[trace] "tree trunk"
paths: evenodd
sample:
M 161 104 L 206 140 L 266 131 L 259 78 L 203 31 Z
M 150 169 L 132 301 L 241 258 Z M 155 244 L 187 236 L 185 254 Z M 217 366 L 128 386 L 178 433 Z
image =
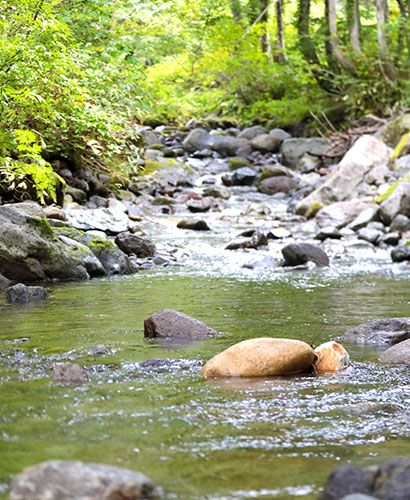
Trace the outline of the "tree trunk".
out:
M 230 7 L 233 19 L 234 19 L 236 23 L 240 22 L 242 18 L 242 11 L 241 7 L 240 0 L 230 0 Z
M 386 0 L 375 0 L 376 4 L 377 24 L 377 36 L 380 56 L 383 64 L 383 67 L 386 78 L 394 82 L 395 82 L 397 78 L 395 69 L 390 59 L 389 55 L 387 35 L 386 33 L 387 15 L 388 9 Z
M 359 56 L 362 54 L 360 37 L 361 29 L 360 6 L 360 0 L 346 0 L 346 10 L 347 26 L 349 34 L 351 46 L 354 53 Z
M 269 31 L 268 28 L 269 14 L 268 9 L 269 11 L 269 4 L 270 0 L 261 0 L 261 16 L 260 21 L 263 27 L 263 32 L 261 36 L 261 47 L 262 51 L 266 54 L 269 60 L 272 60 L 272 49 Z
M 397 0 L 399 7 L 401 18 L 399 35 L 400 37 L 401 45 L 403 44 L 402 40 L 404 39 L 406 40 L 407 52 L 410 59 L 410 0 L 408 0 L 408 5 L 405 4 L 405 0 Z M 402 51 L 398 50 L 399 54 Z
M 285 46 L 284 32 L 283 11 L 284 7 L 283 4 L 283 0 L 276 0 L 275 8 L 276 12 L 276 50 L 274 56 L 274 60 L 277 62 L 286 62 L 287 58 Z
M 330 49 L 332 54 L 340 66 L 347 71 L 351 73 L 355 73 L 354 65 L 343 53 L 340 46 L 337 27 L 336 4 L 336 0 L 326 0 L 327 4 L 328 24 L 329 28 L 330 40 Z

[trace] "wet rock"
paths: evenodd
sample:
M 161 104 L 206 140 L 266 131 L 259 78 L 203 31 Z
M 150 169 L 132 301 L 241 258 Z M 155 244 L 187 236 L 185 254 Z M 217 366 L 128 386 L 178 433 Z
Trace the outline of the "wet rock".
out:
M 13 481 L 10 494 L 10 500 L 37 500 L 41 499 L 54 500 L 74 499 L 91 500 L 113 499 L 134 500 L 147 500 L 159 497 L 159 493 L 153 482 L 143 474 L 126 469 L 100 464 L 75 461 L 59 461 L 55 460 L 41 463 L 24 469 Z
M 49 293 L 46 288 L 39 286 L 27 286 L 21 283 L 9 287 L 6 291 L 6 297 L 7 301 L 11 304 L 25 304 L 31 302 L 40 302 L 45 300 L 49 297 Z
M 71 254 L 70 249 L 57 239 L 53 230 L 45 218 L 31 215 L 33 206 L 28 204 L 27 211 L 20 203 L 18 207 L 4 205 L 0 207 L 0 269 L 6 278 L 15 281 L 22 282 L 44 281 L 48 279 L 61 280 L 79 280 L 88 278 L 87 271 L 78 256 Z M 44 213 L 39 205 L 39 213 Z
M 177 339 L 183 338 L 196 339 L 206 338 L 218 336 L 219 332 L 209 327 L 204 323 L 187 315 L 174 310 L 169 310 L 165 309 L 157 312 L 152 315 L 144 321 L 144 338 L 154 338 Z
M 339 229 L 356 220 L 355 228 L 361 225 L 361 221 L 365 219 L 372 219 L 377 214 L 378 207 L 375 203 L 359 200 L 348 200 L 350 201 L 345 201 L 333 203 L 319 210 L 316 215 L 315 219 L 319 227 L 334 226 Z M 356 219 L 365 211 L 367 212 L 363 219 Z
M 370 170 L 379 165 L 387 165 L 389 160 L 389 150 L 384 143 L 372 136 L 368 135 L 364 135 L 359 138 L 353 146 L 346 154 L 333 172 L 328 177 L 324 183 L 301 201 L 296 208 L 296 212 L 301 215 L 306 214 L 314 204 L 327 205 L 339 201 L 351 198 L 354 194 L 357 187 L 363 181 L 364 177 Z
M 368 228 L 364 227 L 359 230 L 357 234 L 359 238 L 369 242 L 376 245 L 383 235 L 383 233 L 375 229 Z
M 390 232 L 385 234 L 381 234 L 380 238 L 378 242 L 379 243 L 387 245 L 392 245 L 394 246 L 398 244 L 400 240 L 400 236 L 401 237 L 399 232 Z
M 66 363 L 54 363 L 52 370 L 52 376 L 53 380 L 57 382 L 70 383 L 76 383 L 80 384 L 83 383 L 88 382 L 89 378 L 85 368 L 77 364 L 68 362 Z
M 317 239 L 321 241 L 323 241 L 329 238 L 330 239 L 341 239 L 343 235 L 342 232 L 335 227 L 333 226 L 327 226 L 325 227 L 324 227 L 319 231 L 315 237 L 315 239 Z
M 198 200 L 194 199 L 190 200 L 186 203 L 188 209 L 193 213 L 203 213 L 209 211 L 212 206 L 212 201 L 208 198 L 204 198 L 206 199 L 200 199 Z
M 274 338 L 258 338 L 243 341 L 230 347 L 214 357 L 206 363 L 202 373 L 206 377 L 265 377 L 303 372 L 307 370 L 311 367 L 315 357 L 313 350 L 307 343 L 298 340 Z
M 229 199 L 231 195 L 230 190 L 222 186 L 218 186 L 220 187 L 210 187 L 205 189 L 203 193 L 204 198 L 205 197 L 212 197 L 218 199 Z
M 276 176 L 272 177 L 266 178 L 259 183 L 258 190 L 262 193 L 272 195 L 281 192 L 287 193 L 294 189 L 298 186 L 298 181 L 294 178 L 286 176 Z
M 91 208 L 104 208 L 108 207 L 108 199 L 97 195 L 92 195 L 94 196 L 91 196 L 88 202 L 88 207 Z
M 376 204 L 372 204 L 365 208 L 348 224 L 348 228 L 354 230 L 358 230 L 366 226 L 370 223 L 376 219 L 378 208 Z
M 322 500 L 339 500 L 348 495 L 356 493 L 371 495 L 371 487 L 375 478 L 376 473 L 376 469 L 364 469 L 351 465 L 343 465 L 336 468 L 330 475 L 322 493 L 319 498 Z
M 44 214 L 46 218 L 50 219 L 54 219 L 62 221 L 65 221 L 66 217 L 64 211 L 60 208 L 56 206 L 48 206 L 44 208 Z
M 268 240 L 267 235 L 261 232 L 257 231 L 253 231 L 253 233 L 250 239 L 244 240 L 234 241 L 228 244 L 225 248 L 227 250 L 250 249 L 256 249 L 260 247 L 268 245 Z
M 314 363 L 314 368 L 316 373 L 338 372 L 345 369 L 349 365 L 350 359 L 349 354 L 342 345 L 333 341 L 322 344 L 313 350 L 316 356 Z
M 267 133 L 267 129 L 265 127 L 258 125 L 246 128 L 243 130 L 238 134 L 238 138 L 243 139 L 251 140 L 258 136 L 258 135 L 265 134 Z
M 292 170 L 286 167 L 281 166 L 279 165 L 275 165 L 277 166 L 268 167 L 263 170 L 260 176 L 261 181 L 268 178 L 273 177 L 279 177 L 283 176 L 294 177 L 294 174 Z
M 1 274 L 0 275 L 0 291 L 7 289 L 10 285 L 11 281 L 5 277 Z
M 390 230 L 394 232 L 397 231 L 400 233 L 410 231 L 410 218 L 404 215 L 398 213 L 392 221 L 390 226 Z
M 398 343 L 388 349 L 381 354 L 379 358 L 381 362 L 395 364 L 405 364 L 410 365 L 410 339 L 403 341 Z
M 71 248 L 72 252 L 76 255 L 82 260 L 82 263 L 85 267 L 90 277 L 99 277 L 106 276 L 107 273 L 101 263 L 88 246 L 78 241 L 60 234 L 58 237 L 67 247 Z
M 199 231 L 210 231 L 210 229 L 208 225 L 204 220 L 195 219 L 189 220 L 186 219 L 179 221 L 177 225 L 177 228 L 190 230 Z
M 243 186 L 248 185 L 252 185 L 257 177 L 257 172 L 253 169 L 249 167 L 244 167 L 236 170 L 232 176 L 231 181 L 233 185 Z
M 356 496 L 359 495 L 368 495 L 372 498 L 387 500 L 408 500 L 410 497 L 409 493 L 410 489 L 410 458 L 394 458 L 381 465 L 364 468 L 362 468 L 351 465 L 344 465 L 336 468 L 330 475 L 319 500 L 336 500 L 343 499 L 348 495 Z
M 410 217 L 410 182 L 402 182 L 395 188 L 393 192 L 381 205 L 379 211 L 379 217 L 386 225 L 390 225 L 394 218 L 399 214 L 406 215 L 404 216 Z
M 244 167 L 249 166 L 249 160 L 245 159 L 247 158 L 239 157 L 232 157 L 227 159 L 229 167 L 233 170 Z
M 127 255 L 131 254 L 135 254 L 137 257 L 142 258 L 151 257 L 155 255 L 156 251 L 156 247 L 154 243 L 148 239 L 140 237 L 134 234 L 127 232 L 116 235 L 115 242 L 120 249 Z
M 126 254 L 121 250 L 111 241 L 107 241 L 105 242 L 95 242 L 91 247 L 92 252 L 94 253 L 101 263 L 105 271 L 109 276 L 114 275 L 130 274 L 136 270 L 132 266 L 130 261 Z
M 314 137 L 312 138 L 292 138 L 284 140 L 281 146 L 281 151 L 283 164 L 295 169 L 299 169 L 301 159 L 306 153 L 314 157 L 321 157 L 326 153 L 330 146 L 330 141 L 320 137 Z
M 282 253 L 285 260 L 285 266 L 297 266 L 302 265 L 310 261 L 314 262 L 318 267 L 324 267 L 329 265 L 329 259 L 326 253 L 322 249 L 317 246 L 307 243 L 302 243 L 298 244 L 291 244 L 286 246 L 282 249 Z
M 88 209 L 73 205 L 75 206 L 70 206 L 65 209 L 67 220 L 74 228 L 81 230 L 100 230 L 108 233 L 109 234 L 117 234 L 128 230 L 129 226 L 129 220 L 127 215 L 121 210 L 110 208 L 102 208 Z
M 287 238 L 291 236 L 291 232 L 284 228 L 282 228 L 278 227 L 280 228 L 275 228 L 269 231 L 267 235 L 268 239 L 270 239 L 274 240 Z
M 97 345 L 93 347 L 88 351 L 88 355 L 93 356 L 103 356 L 108 355 L 112 353 L 110 349 L 106 346 L 101 344 L 102 345 Z
M 66 190 L 66 194 L 71 196 L 74 201 L 79 203 L 82 204 L 86 203 L 87 199 L 87 195 L 86 192 L 81 189 L 79 189 L 69 185 L 67 185 Z
M 252 139 L 250 145 L 251 143 L 252 148 L 257 150 L 263 153 L 274 153 L 278 152 L 281 145 L 284 139 L 281 139 L 279 136 L 268 133 L 269 134 L 265 134 L 259 135 Z
M 225 136 L 214 136 L 212 146 L 214 150 L 218 152 L 221 156 L 225 157 L 240 156 L 240 157 L 244 156 L 246 157 L 251 152 L 251 148 L 248 140 L 235 137 Z
M 221 178 L 221 180 L 224 186 L 231 187 L 233 185 L 232 182 L 232 176 L 230 175 L 223 175 Z
M 393 262 L 397 262 L 410 261 L 410 245 L 401 245 L 391 251 L 391 257 Z
M 400 318 L 392 318 L 374 319 L 349 330 L 343 335 L 345 339 L 356 343 L 362 345 L 390 346 L 409 339 L 410 337 L 410 318 L 404 317 Z

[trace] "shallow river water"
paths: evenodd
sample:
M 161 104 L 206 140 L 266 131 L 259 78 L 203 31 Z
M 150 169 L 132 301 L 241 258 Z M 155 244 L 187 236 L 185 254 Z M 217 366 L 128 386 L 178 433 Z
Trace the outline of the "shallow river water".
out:
M 236 276 L 208 277 L 201 272 L 171 268 L 140 273 L 135 276 L 53 286 L 50 300 L 40 305 L 20 308 L 0 303 L 0 497 L 6 498 L 9 480 L 24 467 L 48 459 L 77 459 L 106 463 L 142 471 L 163 488 L 167 497 L 180 499 L 291 498 L 315 499 L 331 469 L 342 463 L 369 465 L 397 455 L 410 454 L 410 375 L 408 367 L 380 365 L 377 350 L 345 344 L 354 362 L 344 373 L 317 377 L 306 375 L 273 379 L 205 380 L 199 375 L 202 362 L 226 347 L 245 338 L 271 336 L 302 339 L 315 345 L 339 337 L 350 327 L 372 318 L 408 315 L 410 300 L 409 280 L 399 272 L 379 274 L 337 275 L 324 271 L 296 271 L 268 277 Z M 142 320 L 161 308 L 173 308 L 192 315 L 225 334 L 220 338 L 177 347 L 144 342 Z M 91 382 L 80 386 L 57 385 L 49 376 L 52 362 L 68 359 L 89 366 Z M 174 363 L 144 362 L 154 358 L 174 359 Z M 97 346 L 105 345 L 107 352 Z

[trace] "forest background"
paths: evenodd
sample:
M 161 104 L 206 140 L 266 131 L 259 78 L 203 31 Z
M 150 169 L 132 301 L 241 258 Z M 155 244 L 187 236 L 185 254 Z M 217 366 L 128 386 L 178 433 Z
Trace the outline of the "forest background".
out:
M 60 157 L 82 168 L 102 169 L 122 175 L 138 168 L 138 130 L 141 125 L 178 124 L 213 115 L 241 125 L 257 123 L 286 128 L 298 126 L 305 130 L 319 125 L 345 127 L 366 114 L 389 116 L 410 105 L 410 0 L 196 0 L 192 2 L 175 0 L 0 0 L 0 182 L 14 189 L 28 181 L 35 186 L 38 199 L 54 198 L 59 177 L 50 164 L 52 158 Z

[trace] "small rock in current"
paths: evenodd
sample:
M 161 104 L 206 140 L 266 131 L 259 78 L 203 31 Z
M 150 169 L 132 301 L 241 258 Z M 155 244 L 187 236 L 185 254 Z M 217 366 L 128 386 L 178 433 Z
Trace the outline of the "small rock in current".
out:
M 330 341 L 320 345 L 314 351 L 317 357 L 314 363 L 314 368 L 316 373 L 336 372 L 345 369 L 349 364 L 350 358 L 348 353 L 342 345 L 334 341 Z
M 72 383 L 83 383 L 88 382 L 89 378 L 85 368 L 77 364 L 73 363 L 65 362 L 67 363 L 55 363 L 53 366 L 53 370 L 52 374 L 53 380 L 57 382 Z
M 23 304 L 31 302 L 40 302 L 47 299 L 49 297 L 49 293 L 46 288 L 39 286 L 27 286 L 21 283 L 20 283 L 10 287 L 6 290 L 6 298 L 9 303 L 14 304 Z
M 305 264 L 309 261 L 313 262 L 319 267 L 325 267 L 329 265 L 329 259 L 326 253 L 320 248 L 314 245 L 307 243 L 301 243 L 299 244 L 291 244 L 286 246 L 282 249 L 282 253 L 284 257 L 286 266 L 296 266 Z
M 189 230 L 200 231 L 210 231 L 210 229 L 207 223 L 203 220 L 194 219 L 190 220 L 185 219 L 180 221 L 177 224 L 177 228 Z

